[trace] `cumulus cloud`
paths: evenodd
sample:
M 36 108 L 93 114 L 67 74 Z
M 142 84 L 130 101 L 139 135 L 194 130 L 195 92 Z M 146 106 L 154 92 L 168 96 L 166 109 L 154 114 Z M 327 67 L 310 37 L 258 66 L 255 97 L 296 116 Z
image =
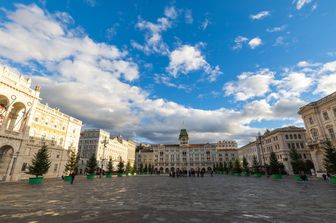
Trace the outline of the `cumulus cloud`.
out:
M 244 101 L 251 98 L 263 96 L 270 91 L 270 86 L 274 80 L 275 73 L 267 69 L 262 69 L 255 73 L 251 72 L 245 72 L 239 75 L 237 82 L 230 82 L 224 85 L 223 90 L 227 96 L 234 95 L 235 99 L 240 101 Z
M 219 66 L 212 68 L 206 60 L 197 46 L 186 45 L 182 45 L 182 46 L 176 49 L 170 53 L 169 57 L 170 61 L 168 66 L 167 71 L 175 77 L 179 74 L 186 74 L 190 72 L 198 70 L 202 70 L 211 76 L 209 76 L 209 81 L 215 81 L 217 77 L 221 72 Z
M 296 8 L 297 10 L 301 10 L 303 7 L 311 2 L 311 0 L 297 0 L 293 2 L 296 4 Z
M 259 46 L 262 45 L 262 39 L 258 37 L 256 37 L 250 40 L 247 37 L 243 36 L 237 36 L 234 41 L 235 45 L 233 47 L 234 50 L 240 49 L 244 46 L 243 45 L 247 43 L 251 49 L 254 49 Z
M 249 39 L 247 37 L 241 36 L 237 36 L 234 41 L 235 43 L 234 47 L 232 48 L 235 49 L 240 49 L 242 48 L 244 43 L 248 42 Z
M 256 38 L 251 39 L 248 43 L 251 49 L 254 49 L 259 46 L 262 45 L 262 40 L 258 37 L 254 37 Z
M 222 108 L 205 110 L 192 108 L 161 98 L 155 97 L 132 82 L 139 79 L 140 74 L 138 66 L 131 56 L 126 52 L 113 45 L 94 41 L 83 32 L 70 28 L 65 19 L 61 19 L 55 15 L 34 5 L 19 5 L 12 11 L 6 11 L 6 20 L 0 20 L 0 60 L 5 61 L 19 69 L 23 67 L 38 65 L 40 69 L 36 69 L 32 74 L 33 82 L 42 86 L 41 97 L 52 106 L 58 107 L 64 112 L 84 121 L 85 125 L 109 130 L 113 134 L 120 134 L 130 138 L 143 138 L 149 141 L 160 143 L 173 143 L 177 141 L 178 132 L 183 120 L 193 143 L 204 142 L 214 142 L 225 139 L 236 139 L 241 144 L 254 138 L 256 133 L 262 129 L 251 127 L 250 123 L 261 120 L 274 120 L 285 119 L 292 120 L 298 117 L 296 108 L 304 102 L 293 96 L 289 98 L 281 98 L 268 100 L 267 96 L 275 92 L 269 87 L 273 84 L 276 88 L 292 91 L 296 90 L 302 92 L 308 89 L 306 85 L 294 86 L 295 81 L 304 76 L 285 75 L 289 81 L 293 81 L 293 85 L 278 84 L 280 80 L 275 81 L 274 72 L 267 69 L 262 69 L 256 72 L 246 72 L 240 75 L 237 81 L 226 85 L 225 91 L 239 100 L 253 99 L 240 109 L 234 109 Z M 219 72 L 216 68 L 210 66 L 198 48 L 188 45 L 183 45 L 177 49 L 176 58 L 172 59 L 171 72 L 188 72 L 196 70 L 202 70 L 210 76 L 212 71 Z M 330 89 L 335 88 L 329 83 L 336 83 L 334 61 L 314 68 L 316 77 L 306 77 L 321 81 L 315 83 L 324 87 L 318 89 Z M 152 27 L 147 29 L 158 30 L 162 29 L 161 25 L 151 24 L 144 22 L 144 27 Z M 158 82 L 173 83 L 166 79 L 158 77 Z M 187 48 L 188 54 L 181 53 Z M 318 91 L 319 95 L 327 93 Z
M 145 32 L 145 43 L 141 44 L 135 41 L 131 41 L 131 45 L 135 48 L 142 51 L 147 54 L 156 53 L 166 55 L 170 52 L 169 51 L 168 45 L 164 42 L 162 36 L 162 32 L 166 31 L 168 29 L 172 26 L 172 20 L 176 18 L 177 17 L 177 13 L 174 7 L 170 7 L 165 9 L 165 16 L 167 17 L 161 17 L 157 19 L 156 23 L 154 23 L 140 19 L 136 25 L 136 27 L 140 30 Z
M 268 11 L 262 11 L 254 15 L 250 15 L 250 18 L 253 20 L 260 20 L 270 15 L 270 12 Z

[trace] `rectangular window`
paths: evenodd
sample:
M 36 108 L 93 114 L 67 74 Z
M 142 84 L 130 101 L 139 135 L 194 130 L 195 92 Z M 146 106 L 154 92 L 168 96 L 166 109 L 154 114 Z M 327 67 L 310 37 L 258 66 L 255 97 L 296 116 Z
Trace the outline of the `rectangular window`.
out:
M 328 131 L 331 139 L 335 139 L 335 134 L 333 128 L 329 128 Z
M 287 144 L 289 149 L 291 149 L 291 144 L 289 143 Z
M 58 164 L 55 164 L 54 167 L 54 172 L 56 172 L 58 167 Z
M 334 117 L 336 118 L 336 108 L 333 108 Z
M 329 117 L 327 112 L 325 112 L 327 111 L 323 112 L 323 116 L 325 120 L 329 120 Z
M 310 124 L 314 124 L 314 121 L 312 117 L 309 117 L 309 122 Z
M 23 163 L 21 170 L 21 171 L 25 172 L 23 171 L 26 171 L 27 165 L 27 163 Z

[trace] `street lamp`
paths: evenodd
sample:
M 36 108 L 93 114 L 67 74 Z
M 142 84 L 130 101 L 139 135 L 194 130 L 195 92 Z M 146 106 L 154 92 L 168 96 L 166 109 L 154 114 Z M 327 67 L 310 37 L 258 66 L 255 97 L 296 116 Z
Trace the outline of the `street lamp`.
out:
M 104 162 L 105 158 L 104 159 L 105 155 L 105 150 L 108 143 L 107 137 L 105 137 L 105 139 L 100 143 L 102 143 L 104 147 L 103 148 L 103 156 L 101 160 L 101 165 L 100 178 L 102 177 L 103 169 Z

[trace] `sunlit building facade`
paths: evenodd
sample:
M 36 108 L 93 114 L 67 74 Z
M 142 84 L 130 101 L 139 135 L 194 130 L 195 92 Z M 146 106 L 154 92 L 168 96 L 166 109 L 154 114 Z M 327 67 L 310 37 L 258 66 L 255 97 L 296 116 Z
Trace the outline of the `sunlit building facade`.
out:
M 258 161 L 261 165 L 270 164 L 270 156 L 271 152 L 275 152 L 278 161 L 284 164 L 286 172 L 293 175 L 293 170 L 291 165 L 290 154 L 290 149 L 295 148 L 299 154 L 303 161 L 312 160 L 309 150 L 306 143 L 305 129 L 293 126 L 287 126 L 289 127 L 278 128 L 271 131 L 267 130 L 264 134 L 259 136 L 256 141 L 251 142 L 244 146 L 238 149 L 238 155 L 241 161 L 245 157 L 249 163 L 252 168 L 253 162 L 253 156 L 257 156 L 256 157 Z
M 304 122 L 305 127 L 307 130 L 307 142 L 314 164 L 316 170 L 319 176 L 320 175 L 325 172 L 324 161 L 324 151 L 323 144 L 328 138 L 335 147 L 336 145 L 336 138 L 335 134 L 336 130 L 336 92 L 335 92 L 319 100 L 310 103 L 300 108 L 298 113 L 301 115 Z
M 136 159 L 137 168 L 148 166 L 146 167 L 152 166 L 155 172 L 159 171 L 162 173 L 169 173 L 170 171 L 183 170 L 212 170 L 214 166 L 218 165 L 221 163 L 232 161 L 237 158 L 237 142 L 229 140 L 220 141 L 217 143 L 195 144 L 189 144 L 189 137 L 186 129 L 181 129 L 178 139 L 180 144 L 160 144 L 140 146 L 137 148 Z
M 111 136 L 110 133 L 101 129 L 87 129 L 82 131 L 79 143 L 79 170 L 79 174 L 84 174 L 86 171 L 86 166 L 87 162 L 94 153 L 98 162 L 98 170 L 102 169 L 103 171 L 107 171 L 108 163 L 111 159 L 115 170 L 121 158 L 125 165 L 129 162 L 133 167 L 135 160 L 135 155 L 136 143 L 130 140 L 126 140 L 120 136 Z
M 82 122 L 59 111 L 59 109 L 52 108 L 47 105 L 40 102 L 40 87 L 31 88 L 31 79 L 27 78 L 15 71 L 10 69 L 6 66 L 1 66 L 0 69 L 0 181 L 14 181 L 30 177 L 25 173 L 35 153 L 40 149 L 42 145 L 47 145 L 50 154 L 51 166 L 45 177 L 57 177 L 64 174 L 64 167 L 68 159 L 69 151 L 77 149 Z

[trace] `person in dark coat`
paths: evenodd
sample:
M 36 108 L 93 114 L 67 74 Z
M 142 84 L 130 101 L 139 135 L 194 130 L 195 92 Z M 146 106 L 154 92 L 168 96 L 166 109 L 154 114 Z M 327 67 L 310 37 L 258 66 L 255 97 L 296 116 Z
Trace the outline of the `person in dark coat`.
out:
M 73 184 L 74 180 L 75 180 L 76 172 L 77 171 L 73 171 L 71 174 L 71 178 L 72 176 L 71 180 L 71 184 Z

